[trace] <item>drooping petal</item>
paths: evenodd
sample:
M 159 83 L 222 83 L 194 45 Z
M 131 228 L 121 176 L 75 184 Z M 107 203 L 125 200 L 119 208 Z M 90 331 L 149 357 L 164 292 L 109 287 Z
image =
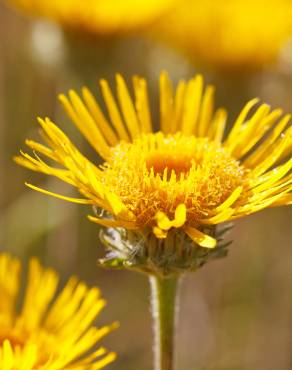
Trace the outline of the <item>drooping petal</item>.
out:
M 215 239 L 208 235 L 203 233 L 197 229 L 192 227 L 186 226 L 185 225 L 184 229 L 186 233 L 194 242 L 202 247 L 207 248 L 213 248 L 215 247 L 217 243 L 216 239 Z

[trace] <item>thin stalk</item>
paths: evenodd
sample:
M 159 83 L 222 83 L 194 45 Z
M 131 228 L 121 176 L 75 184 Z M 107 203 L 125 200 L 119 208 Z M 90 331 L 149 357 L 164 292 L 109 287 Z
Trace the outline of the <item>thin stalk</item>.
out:
M 177 297 L 178 277 L 174 277 L 164 278 L 156 276 L 150 276 L 151 289 L 152 313 L 154 325 L 154 370 L 175 370 L 175 345 L 176 323 L 178 308 Z

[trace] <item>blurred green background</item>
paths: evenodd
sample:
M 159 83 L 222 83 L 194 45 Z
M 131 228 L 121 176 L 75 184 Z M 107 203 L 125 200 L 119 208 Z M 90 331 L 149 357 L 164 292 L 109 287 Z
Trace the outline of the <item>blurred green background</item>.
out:
M 174 81 L 203 71 L 207 81 L 217 83 L 217 102 L 226 106 L 232 115 L 250 98 L 257 95 L 275 107 L 279 106 L 292 113 L 292 63 L 285 53 L 284 64 L 271 67 L 251 76 L 248 89 L 241 87 L 241 76 L 226 77 L 194 66 L 174 49 L 134 33 L 130 36 L 104 40 L 80 39 L 71 35 L 65 37 L 57 26 L 41 21 L 32 21 L 0 3 L 0 247 L 0 251 L 8 251 L 26 261 L 31 255 L 37 255 L 45 265 L 54 267 L 60 274 L 63 282 L 72 274 L 77 274 L 90 285 L 98 284 L 109 304 L 99 318 L 98 324 L 119 320 L 122 327 L 102 341 L 107 347 L 118 352 L 119 358 L 109 369 L 148 370 L 152 367 L 152 340 L 148 282 L 145 276 L 125 271 L 109 271 L 98 268 L 96 261 L 105 252 L 99 241 L 97 225 L 87 221 L 85 216 L 90 210 L 33 192 L 24 186 L 25 180 L 62 193 L 75 194 L 58 182 L 14 165 L 12 158 L 24 144 L 25 137 L 35 138 L 37 131 L 36 116 L 48 116 L 54 120 L 82 147 L 87 147 L 58 105 L 57 94 L 70 88 L 79 89 L 84 84 L 89 85 L 98 97 L 98 78 L 107 77 L 113 84 L 115 72 L 121 72 L 127 77 L 139 73 L 149 80 L 152 106 L 157 116 L 158 106 L 157 95 L 158 85 L 157 78 L 160 70 L 166 69 Z M 292 242 L 291 228 L 292 206 L 266 210 L 238 221 L 228 237 L 234 241 L 227 259 L 211 263 L 196 273 L 185 277 L 181 291 L 182 296 L 178 330 L 178 369 L 227 370 L 275 369 L 290 370 L 292 366 Z

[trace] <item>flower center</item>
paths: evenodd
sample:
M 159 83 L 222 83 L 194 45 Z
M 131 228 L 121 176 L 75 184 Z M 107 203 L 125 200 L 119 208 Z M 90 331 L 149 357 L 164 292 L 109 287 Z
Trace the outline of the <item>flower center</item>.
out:
M 162 176 L 166 168 L 169 175 L 172 171 L 174 171 L 178 177 L 182 173 L 187 174 L 192 166 L 192 157 L 187 154 L 181 154 L 170 152 L 157 150 L 149 155 L 146 161 L 146 165 L 149 172 L 153 168 L 155 174 Z
M 4 331 L 4 333 L 0 333 L 0 347 L 6 339 L 7 340 L 8 340 L 13 348 L 16 347 L 23 347 L 25 343 L 23 339 L 17 336 L 10 333 L 7 333 L 7 335 Z
M 53 354 L 48 351 L 48 346 L 49 342 L 44 341 L 40 338 L 30 342 L 31 339 L 29 334 L 27 334 L 27 338 L 24 334 L 18 334 L 12 332 L 8 330 L 0 333 L 0 348 L 7 339 L 10 345 L 17 356 L 22 359 L 26 351 L 26 346 L 28 342 L 36 347 L 37 351 L 33 359 L 33 369 L 43 368 L 43 365 L 47 364 Z M 1 358 L 0 360 L 0 367 L 1 365 Z
M 117 194 L 143 225 L 152 225 L 157 211 L 162 211 L 172 218 L 176 207 L 183 202 L 186 206 L 189 220 L 194 224 L 201 218 L 212 213 L 212 210 L 224 202 L 238 186 L 242 186 L 247 180 L 247 171 L 237 160 L 232 157 L 226 149 L 219 144 L 206 138 L 198 138 L 194 136 L 185 136 L 180 133 L 173 135 L 165 135 L 161 132 L 154 134 L 147 134 L 131 143 L 122 142 L 112 149 L 111 158 L 102 166 L 103 170 L 100 180 L 112 191 Z

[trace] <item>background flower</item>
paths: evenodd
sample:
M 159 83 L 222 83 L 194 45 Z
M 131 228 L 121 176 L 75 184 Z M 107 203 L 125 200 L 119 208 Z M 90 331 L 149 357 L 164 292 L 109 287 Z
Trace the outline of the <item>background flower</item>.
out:
M 87 0 L 85 5 L 82 0 L 64 0 L 60 1 L 56 0 L 45 2 L 41 0 L 13 0 L 10 2 L 30 15 L 34 15 L 41 16 L 55 21 L 66 28 L 87 32 L 94 35 L 104 35 L 130 31 L 144 27 L 155 20 L 159 16 L 168 9 L 173 0 L 145 0 L 137 2 L 133 0 L 119 1 L 114 0 L 104 1 Z
M 254 70 L 276 61 L 282 48 L 292 34 L 291 20 L 292 10 L 291 2 L 286 0 L 275 1 L 253 0 L 223 0 L 215 1 L 211 0 L 203 1 L 184 0 L 183 2 L 179 2 L 170 14 L 162 19 L 158 30 L 153 33 L 158 37 L 167 40 L 170 45 L 176 46 L 189 56 L 194 63 L 201 62 L 202 66 L 208 66 L 212 68 L 222 70 L 227 74 L 231 72 Z
M 83 369 L 99 369 L 107 365 L 115 359 L 115 354 L 107 352 L 104 348 L 95 349 L 98 341 L 118 325 L 105 326 L 98 328 L 93 326 L 94 320 L 106 303 L 100 296 L 100 291 L 96 288 L 88 288 L 84 283 L 80 282 L 74 277 L 70 279 L 64 289 L 56 296 L 59 278 L 53 270 L 43 268 L 35 258 L 30 261 L 28 275 L 28 280 L 20 313 L 17 312 L 17 303 L 21 294 L 22 280 L 20 274 L 20 261 L 2 253 L 0 258 L 0 366 L 2 370 L 23 369 Z

